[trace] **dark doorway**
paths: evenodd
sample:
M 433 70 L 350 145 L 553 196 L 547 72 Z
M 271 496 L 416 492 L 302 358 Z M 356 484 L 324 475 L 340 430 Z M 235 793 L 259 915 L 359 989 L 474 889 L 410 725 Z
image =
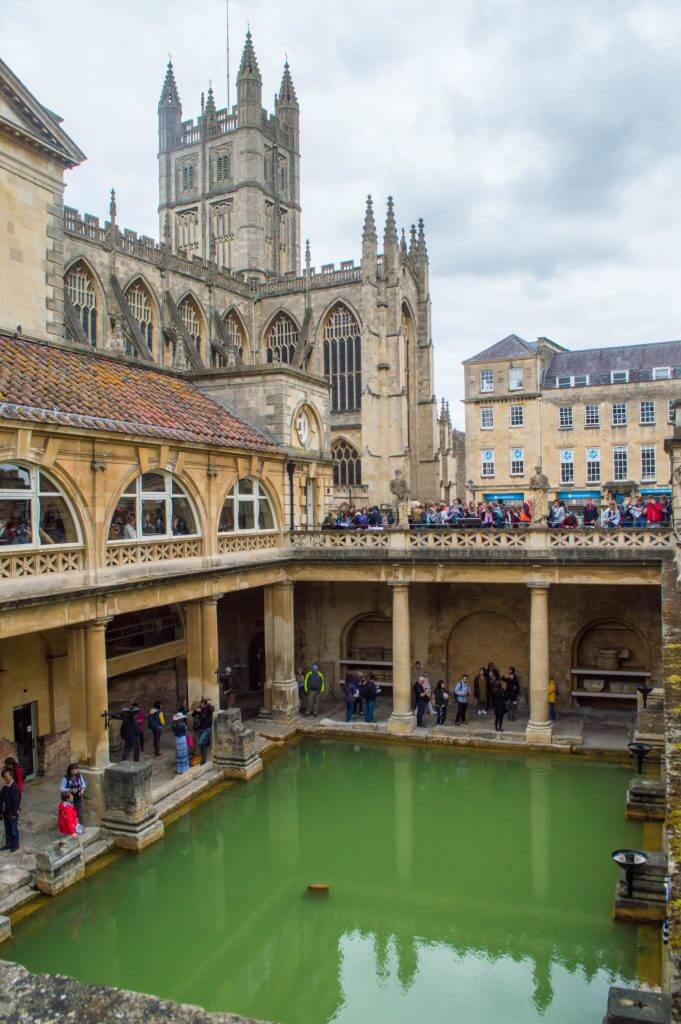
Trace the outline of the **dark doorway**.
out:
M 33 777 L 36 773 L 37 740 L 35 726 L 35 706 L 32 702 L 13 709 L 14 741 L 17 749 L 16 758 L 23 770 L 25 778 Z
M 265 655 L 264 632 L 262 631 L 256 634 L 249 646 L 249 690 L 255 691 L 264 689 L 265 675 Z

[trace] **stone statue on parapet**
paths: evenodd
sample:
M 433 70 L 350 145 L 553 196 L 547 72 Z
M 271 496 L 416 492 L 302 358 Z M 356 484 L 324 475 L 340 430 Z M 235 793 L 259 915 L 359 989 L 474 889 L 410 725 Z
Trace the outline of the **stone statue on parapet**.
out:
M 532 493 L 532 517 L 533 521 L 532 525 L 536 528 L 545 527 L 549 513 L 549 505 L 548 498 L 549 482 L 547 477 L 543 472 L 541 462 L 535 468 L 535 474 L 531 477 L 529 486 Z
M 390 482 L 389 486 L 394 499 L 393 505 L 396 513 L 395 517 L 396 523 L 400 526 L 408 526 L 408 510 L 410 494 L 410 490 L 401 470 L 396 469 L 393 479 Z

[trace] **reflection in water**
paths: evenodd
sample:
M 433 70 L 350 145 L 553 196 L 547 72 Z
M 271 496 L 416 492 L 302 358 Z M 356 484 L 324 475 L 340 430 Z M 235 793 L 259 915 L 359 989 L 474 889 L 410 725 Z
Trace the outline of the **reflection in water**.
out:
M 35 970 L 70 972 L 85 981 L 103 982 L 288 1024 L 364 1024 L 368 1020 L 437 1024 L 453 1021 L 575 1024 L 602 1016 L 608 985 L 634 982 L 634 935 L 610 920 L 613 876 L 609 854 L 613 846 L 640 844 L 640 827 L 623 819 L 621 804 L 629 773 L 611 765 L 573 764 L 566 761 L 403 748 L 307 743 L 282 753 L 255 785 L 235 785 L 170 826 L 164 841 L 139 856 L 125 856 L 21 924 L 3 953 Z M 326 899 L 310 898 L 305 889 L 311 881 L 329 882 L 332 890 Z

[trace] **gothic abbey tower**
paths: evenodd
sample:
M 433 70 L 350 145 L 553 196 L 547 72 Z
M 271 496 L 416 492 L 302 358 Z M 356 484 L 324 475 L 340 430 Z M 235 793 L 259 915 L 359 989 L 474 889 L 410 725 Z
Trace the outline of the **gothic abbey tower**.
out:
M 182 107 L 172 65 L 169 61 L 158 108 L 159 130 L 159 213 L 161 238 L 179 255 L 198 256 L 253 279 L 299 271 L 300 259 L 299 107 L 288 63 L 285 64 L 273 115 L 262 108 L 262 79 L 249 30 L 247 34 L 237 78 L 237 104 L 230 109 L 217 110 L 211 86 L 197 120 L 182 120 Z

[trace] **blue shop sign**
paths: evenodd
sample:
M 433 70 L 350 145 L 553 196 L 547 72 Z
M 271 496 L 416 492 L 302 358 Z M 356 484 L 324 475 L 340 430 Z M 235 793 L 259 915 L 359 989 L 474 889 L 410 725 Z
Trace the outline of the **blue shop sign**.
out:
M 640 492 L 642 496 L 649 495 L 672 495 L 671 487 L 657 486 L 652 486 L 654 487 L 641 488 Z
M 571 491 L 557 492 L 558 499 L 563 501 L 589 499 L 596 500 L 600 500 L 600 491 L 595 490 L 575 490 Z
M 488 501 L 513 501 L 522 502 L 524 499 L 524 492 L 511 492 L 509 493 L 483 493 L 483 500 Z

